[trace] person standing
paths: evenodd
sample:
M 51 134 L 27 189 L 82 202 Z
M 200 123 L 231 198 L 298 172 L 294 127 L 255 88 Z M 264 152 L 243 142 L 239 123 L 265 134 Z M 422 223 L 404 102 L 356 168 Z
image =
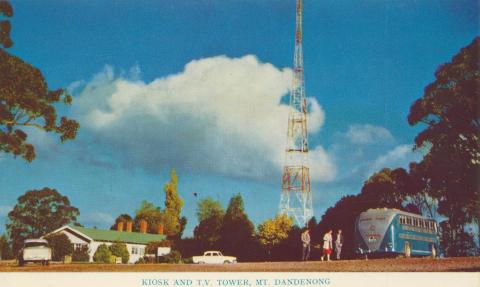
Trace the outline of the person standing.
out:
M 340 260 L 342 247 L 343 243 L 343 238 L 342 231 L 340 228 L 337 232 L 335 243 L 335 249 L 336 259 L 339 260 Z
M 307 227 L 301 235 L 301 239 L 303 248 L 302 253 L 302 261 L 307 261 L 309 257 L 310 253 L 310 240 L 311 242 L 309 231 Z
M 330 255 L 332 252 L 333 247 L 332 246 L 332 229 L 329 229 L 327 233 L 325 234 L 323 238 L 324 242 L 323 247 L 323 254 L 321 258 L 322 261 L 324 261 L 324 257 L 326 256 L 327 257 L 327 261 L 331 261 L 330 259 Z

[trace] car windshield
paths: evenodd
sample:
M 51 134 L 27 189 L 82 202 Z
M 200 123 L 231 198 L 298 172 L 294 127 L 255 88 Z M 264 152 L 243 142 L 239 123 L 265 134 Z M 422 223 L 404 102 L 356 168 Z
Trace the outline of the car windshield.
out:
M 47 244 L 43 242 L 27 242 L 29 243 L 25 243 L 25 247 L 47 247 Z

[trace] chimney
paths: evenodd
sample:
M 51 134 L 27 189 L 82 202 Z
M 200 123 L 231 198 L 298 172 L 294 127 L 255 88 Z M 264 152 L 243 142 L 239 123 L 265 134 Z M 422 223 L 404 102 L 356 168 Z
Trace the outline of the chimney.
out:
M 162 224 L 158 224 L 157 230 L 157 234 L 163 235 L 164 233 L 164 225 Z
M 126 224 L 126 232 L 132 232 L 132 228 L 133 222 L 130 220 L 128 220 Z
M 123 221 L 119 221 L 118 223 L 117 221 L 117 231 L 118 231 L 122 232 L 124 227 L 124 223 Z
M 147 221 L 145 219 L 141 219 L 143 220 L 140 220 L 140 233 L 147 233 Z

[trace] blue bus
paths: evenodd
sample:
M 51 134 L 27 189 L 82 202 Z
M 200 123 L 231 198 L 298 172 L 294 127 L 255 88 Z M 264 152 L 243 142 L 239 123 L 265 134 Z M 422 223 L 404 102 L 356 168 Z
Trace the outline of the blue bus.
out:
M 416 256 L 427 256 L 436 257 L 439 247 L 438 226 L 435 220 L 415 214 L 402 211 L 395 209 L 379 208 L 377 209 L 369 209 L 358 216 L 355 226 L 355 252 L 359 255 L 367 256 L 370 255 L 382 256 L 391 255 L 404 255 L 405 257 Z

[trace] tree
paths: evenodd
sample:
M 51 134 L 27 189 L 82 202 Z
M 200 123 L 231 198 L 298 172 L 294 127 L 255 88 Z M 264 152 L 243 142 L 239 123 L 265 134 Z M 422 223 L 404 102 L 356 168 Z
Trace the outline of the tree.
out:
M 393 170 L 385 168 L 380 171 L 372 175 L 364 184 L 361 191 L 361 199 L 369 204 L 369 208 L 384 208 L 382 207 L 403 209 L 403 203 L 406 197 L 405 185 L 406 185 L 405 179 L 407 175 L 405 170 L 401 168 Z
M 175 237 L 179 235 L 180 231 L 184 231 L 183 230 L 185 226 L 181 224 L 186 222 L 186 218 L 182 220 L 181 215 L 183 204 L 183 200 L 179 197 L 177 189 L 178 187 L 178 178 L 175 170 L 172 170 L 171 175 L 170 181 L 164 185 L 165 199 L 165 208 L 163 212 L 163 223 L 167 232 L 170 237 Z
M 73 246 L 67 235 L 66 235 L 62 233 L 56 233 L 58 234 L 53 234 L 45 238 L 48 242 L 52 250 L 52 259 L 55 261 L 63 261 L 64 257 L 67 255 L 72 255 L 73 251 Z
M 13 44 L 13 43 L 10 37 L 11 25 L 9 20 L 5 19 L 3 19 L 0 23 L 0 47 L 6 48 L 10 48 Z M 0 16 L 4 16 L 5 18 L 9 18 L 13 16 L 13 11 L 12 7 L 9 3 L 8 1 L 2 1 L 4 0 L 0 1 Z
M 117 242 L 116 242 L 109 246 L 109 249 L 113 256 L 120 257 L 122 258 L 122 263 L 128 263 L 129 257 L 129 253 L 127 247 L 125 243 Z
M 271 252 L 274 247 L 278 245 L 284 240 L 288 238 L 289 233 L 293 226 L 293 219 L 284 214 L 280 214 L 282 215 L 278 215 L 273 219 L 268 219 L 258 226 L 258 239 L 261 245 L 265 248 L 270 259 L 271 259 Z
M 241 261 L 245 261 L 250 259 L 256 255 L 252 253 L 254 251 L 252 247 L 254 244 L 254 225 L 248 218 L 247 214 L 245 213 L 243 199 L 239 193 L 231 198 L 222 223 L 220 245 L 222 247 L 222 251 L 227 254 L 235 256 Z
M 451 62 L 440 66 L 435 73 L 435 81 L 425 88 L 423 96 L 412 104 L 408 118 L 409 124 L 413 126 L 419 124 L 427 126 L 415 137 L 415 148 L 425 150 L 425 155 L 418 167 L 424 171 L 428 195 L 438 200 L 438 213 L 448 217 L 450 231 L 454 234 L 460 236 L 466 223 L 476 222 L 478 227 L 480 213 L 478 207 L 480 192 L 478 177 L 480 173 L 480 88 L 480 64 L 478 54 L 480 47 L 480 38 L 476 37 L 470 45 L 461 49 L 459 53 L 453 57 Z
M 140 229 L 140 220 L 147 220 L 147 233 L 157 233 L 158 225 L 162 223 L 163 218 L 162 213 L 159 207 L 156 207 L 153 203 L 143 200 L 140 207 L 136 212 L 133 229 L 138 232 Z
M 341 228 L 344 236 L 344 243 L 342 249 L 342 258 L 354 258 L 354 228 L 356 219 L 360 213 L 370 208 L 371 202 L 362 200 L 361 195 L 349 195 L 341 198 L 334 206 L 327 209 L 316 228 L 312 231 L 312 242 L 314 246 L 322 245 L 323 235 L 330 229 L 337 230 Z
M 72 254 L 72 261 L 75 262 L 89 262 L 90 258 L 88 245 L 82 245 L 79 247 L 75 248 Z
M 3 236 L 0 236 L 0 258 L 1 260 L 5 260 L 14 258 L 10 245 L 5 235 L 1 235 Z
M 131 216 L 127 214 L 121 214 L 115 219 L 115 223 L 110 227 L 110 230 L 117 230 L 117 226 L 119 222 L 123 222 L 125 223 L 133 220 Z M 124 230 L 126 228 L 125 224 L 124 226 Z
M 40 190 L 34 190 L 28 191 L 23 195 L 18 198 L 18 202 L 8 214 L 9 222 L 7 225 L 7 229 L 13 242 L 12 246 L 15 253 L 20 249 L 25 239 L 32 238 L 38 238 L 64 225 L 68 224 L 75 223 L 80 213 L 78 209 L 70 205 L 68 197 L 62 195 L 55 190 L 46 187 Z
M 114 261 L 114 257 L 112 253 L 106 244 L 103 244 L 99 245 L 93 257 L 94 262 L 101 263 L 115 263 Z
M 63 117 L 58 120 L 56 105 L 60 103 L 71 105 L 72 97 L 63 89 L 49 90 L 41 71 L 17 57 L 6 52 L 3 48 L 9 48 L 12 44 L 10 37 L 10 24 L 8 20 L 0 21 L 0 151 L 22 157 L 30 163 L 35 157 L 35 147 L 27 141 L 27 131 L 31 128 L 36 128 L 46 132 L 53 132 L 59 135 L 61 142 L 75 138 L 80 124 L 74 120 Z M 11 5 L 6 1 L 0 1 L 0 16 L 12 17 L 13 13 Z
M 146 254 L 157 254 L 157 251 L 159 247 L 173 247 L 173 245 L 172 241 L 168 240 L 163 240 L 161 241 L 156 241 L 148 242 L 148 243 L 145 249 Z
M 194 237 L 199 243 L 201 249 L 205 250 L 207 249 L 218 248 L 220 237 L 221 239 L 221 230 L 225 213 L 220 204 L 221 203 L 210 198 L 207 198 L 198 202 L 197 213 L 199 224 L 195 227 L 194 232 Z

